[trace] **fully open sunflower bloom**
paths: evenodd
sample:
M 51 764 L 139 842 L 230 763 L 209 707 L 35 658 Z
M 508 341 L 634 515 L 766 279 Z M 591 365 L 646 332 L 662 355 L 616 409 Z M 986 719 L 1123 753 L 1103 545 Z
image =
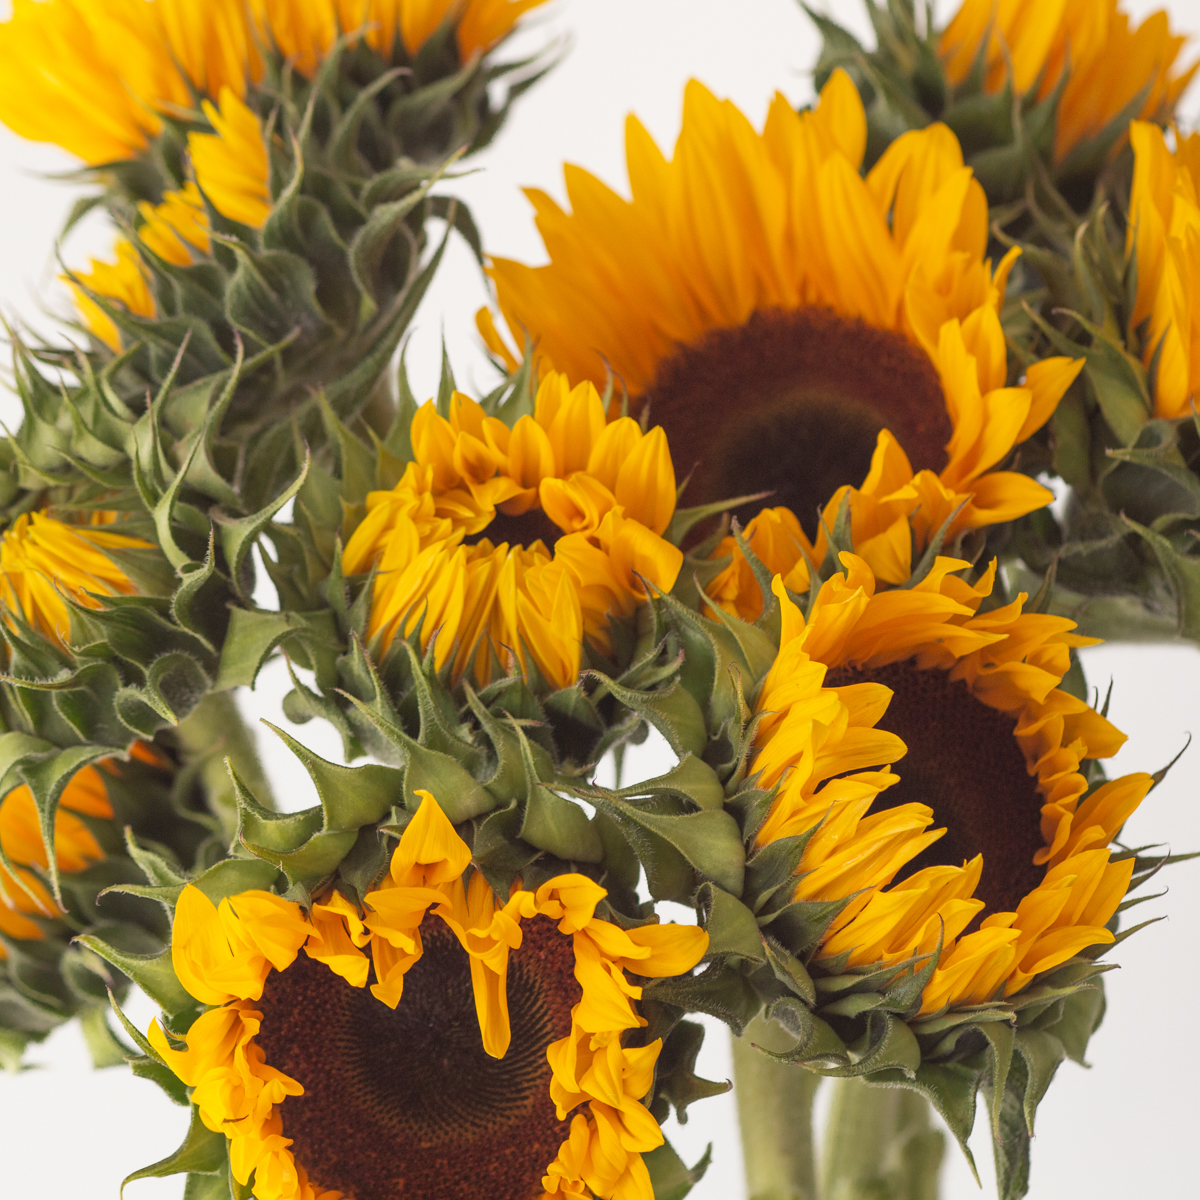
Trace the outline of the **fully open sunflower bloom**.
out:
M 909 590 L 879 592 L 864 560 L 842 553 L 843 570 L 824 583 L 806 620 L 776 578 L 783 625 L 780 654 L 760 688 L 754 707 L 766 716 L 755 739 L 760 786 L 782 786 L 755 840 L 758 847 L 815 828 L 799 865 L 795 899 L 853 898 L 824 935 L 818 955 L 854 968 L 930 954 L 941 937 L 944 951 L 922 997 L 921 1015 L 1006 997 L 1088 947 L 1114 940 L 1107 927 L 1130 883 L 1133 859 L 1110 863 L 1109 844 L 1151 787 L 1152 776 L 1137 773 L 1090 789 L 1085 762 L 1113 755 L 1126 740 L 1103 716 L 1058 686 L 1070 667 L 1070 649 L 1096 641 L 1072 633 L 1073 621 L 1022 611 L 1024 595 L 1006 606 L 978 614 L 994 583 L 995 563 L 973 587 L 956 576 L 968 563 L 940 557 L 926 578 Z M 896 776 L 864 779 L 843 773 L 880 762 L 896 763 Z M 887 755 L 875 743 L 887 735 Z
M 640 1099 L 650 1092 L 661 1042 L 636 1045 L 642 987 L 630 978 L 685 975 L 704 954 L 708 937 L 695 927 L 645 925 L 627 930 L 594 915 L 606 891 L 582 874 L 557 875 L 532 891 L 515 884 L 508 897 L 496 897 L 433 796 L 425 791 L 393 854 L 387 876 L 357 904 L 335 890 L 305 908 L 271 893 L 252 889 L 213 903 L 198 886 L 185 886 L 176 905 L 171 959 L 182 986 L 205 1008 L 177 1048 L 156 1022 L 149 1032 L 150 1045 L 191 1089 L 191 1100 L 205 1126 L 228 1137 L 232 1176 L 262 1200 L 329 1200 L 401 1194 L 440 1200 L 477 1196 L 653 1199 L 653 1189 L 641 1155 L 662 1144 L 662 1133 Z
M 625 131 L 632 200 L 625 201 L 578 167 L 565 169 L 569 214 L 540 192 L 529 192 L 551 262 L 538 269 L 495 258 L 491 270 L 501 311 L 517 339 L 531 338 L 540 360 L 578 380 L 603 382 L 609 369 L 628 390 L 635 408 L 665 430 L 677 465 L 689 478 L 683 499 L 697 505 L 768 489 L 814 535 L 817 511 L 838 487 L 863 481 L 884 430 L 892 436 L 888 496 L 906 486 L 898 518 L 924 505 L 926 525 L 935 529 L 965 500 L 951 533 L 1011 519 L 1045 505 L 1050 493 L 1021 473 L 992 470 L 1048 420 L 1079 366 L 1065 357 L 1037 362 L 1011 387 L 999 314 L 1016 249 L 994 267 L 987 257 L 987 202 L 950 131 L 940 124 L 900 137 L 865 177 L 860 174 L 867 129 L 863 105 L 844 71 L 828 80 L 815 110 L 798 115 L 777 95 L 760 135 L 734 106 L 692 81 L 686 90 L 682 130 L 672 160 L 666 160 L 634 117 Z M 480 327 L 497 354 L 508 354 L 485 312 Z M 735 510 L 744 523 L 762 502 Z
M 553 687 L 567 687 L 578 677 L 584 641 L 606 656 L 613 648 L 610 622 L 630 615 L 645 598 L 645 583 L 670 591 L 682 564 L 682 553 L 662 537 L 675 510 L 675 475 L 662 428 L 645 433 L 631 417 L 607 420 L 601 396 L 589 381 L 570 388 L 564 376 L 549 372 L 538 387 L 533 413 L 521 416 L 511 427 L 456 391 L 444 417 L 431 400 L 416 412 L 410 430 L 413 459 L 394 488 L 366 496 L 366 515 L 346 544 L 341 567 L 347 576 L 373 573 L 368 638 L 378 637 L 381 655 L 395 638 L 418 634 L 423 650 L 436 640 L 435 662 L 486 683 L 497 668 L 524 674 L 532 664 Z
M 270 46 L 304 75 L 311 78 L 340 35 L 366 28 L 366 42 L 388 60 L 399 45 L 408 56 L 416 56 L 447 19 L 454 19 L 458 51 L 464 62 L 483 52 L 507 35 L 521 15 L 544 0 L 469 0 L 457 10 L 450 0 L 90 0 L 16 0 L 11 19 L 0 26 L 0 52 L 7 66 L 0 84 L 0 119 L 24 137 L 60 145 L 92 166 L 137 157 L 162 130 L 164 118 L 194 108 L 198 96 L 216 100 L 226 87 L 239 99 L 265 75 L 260 45 Z
M 1054 136 L 1054 157 L 1062 161 L 1081 141 L 1098 136 L 1115 120 L 1132 116 L 1155 120 L 1172 111 L 1200 64 L 1181 69 L 1177 62 L 1187 38 L 1171 34 L 1167 12 L 1158 10 L 1136 25 L 1114 0 L 1055 0 L 1047 4 L 1026 0 L 966 0 L 940 35 L 939 48 L 950 84 L 961 85 L 973 72 L 982 70 L 985 93 L 999 93 L 1010 83 L 1018 95 L 1033 91 L 1041 101 L 1061 87 Z
M 8 611 L 5 618 L 11 626 L 17 613 L 47 638 L 61 645 L 70 634 L 70 612 L 66 598 L 86 608 L 99 608 L 99 603 L 90 592 L 103 595 L 132 594 L 136 589 L 126 574 L 104 551 L 147 548 L 150 544 L 138 538 L 104 530 L 103 525 L 115 520 L 116 513 L 97 512 L 98 522 L 87 525 L 69 525 L 43 511 L 23 514 L 0 537 L 0 597 Z

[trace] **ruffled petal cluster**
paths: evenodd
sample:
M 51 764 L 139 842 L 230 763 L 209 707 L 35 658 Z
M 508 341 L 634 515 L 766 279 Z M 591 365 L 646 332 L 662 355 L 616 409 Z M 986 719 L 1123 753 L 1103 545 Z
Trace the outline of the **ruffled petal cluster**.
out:
M 622 1036 L 647 1024 L 634 1007 L 643 990 L 627 976 L 673 976 L 691 970 L 707 950 L 708 936 L 696 927 L 651 925 L 626 931 L 594 915 L 606 890 L 582 875 L 556 876 L 531 893 L 518 885 L 502 903 L 477 871 L 464 883 L 471 853 L 429 792 L 421 792 L 422 803 L 403 833 L 381 887 L 364 895 L 361 910 L 335 891 L 308 911 L 268 892 L 250 891 L 213 903 L 197 886 L 184 887 L 176 909 L 171 959 L 182 985 L 209 1008 L 189 1029 L 180 1050 L 155 1022 L 149 1040 L 173 1071 L 193 1089 L 192 1100 L 206 1126 L 229 1137 L 232 1174 L 263 1200 L 338 1200 L 340 1193 L 324 1191 L 296 1160 L 286 1134 L 286 1097 L 304 1095 L 304 1084 L 271 1067 L 256 1040 L 264 1016 L 256 1006 L 271 970 L 287 971 L 301 949 L 353 986 L 364 987 L 374 967 L 373 996 L 393 1008 L 403 1002 L 404 977 L 422 956 L 420 925 L 429 913 L 445 921 L 468 956 L 481 1035 L 486 1053 L 503 1058 L 511 1042 L 506 987 L 508 959 L 522 948 L 521 920 L 547 916 L 572 943 L 580 999 L 573 1009 L 571 1034 L 546 1048 L 553 1073 L 551 1092 L 561 1120 L 578 1108 L 569 1136 L 541 1182 L 550 1195 L 654 1200 L 641 1154 L 663 1143 L 657 1123 L 640 1101 L 649 1092 L 661 1040 L 644 1047 L 625 1047 Z
M 366 516 L 347 543 L 342 566 L 347 575 L 374 573 L 368 634 L 385 650 L 394 637 L 418 633 L 423 648 L 436 638 L 435 662 L 487 682 L 498 662 L 503 669 L 527 670 L 531 661 L 554 686 L 567 686 L 577 677 L 584 638 L 604 654 L 611 649 L 610 620 L 630 615 L 646 597 L 646 583 L 669 592 L 682 564 L 682 552 L 662 538 L 675 509 L 675 475 L 661 429 L 645 433 L 630 417 L 608 421 L 599 393 L 589 381 L 571 389 L 562 376 L 551 373 L 539 385 L 533 414 L 520 417 L 511 428 L 465 395 L 454 394 L 446 417 L 430 402 L 418 410 L 411 427 L 413 460 L 394 489 L 369 493 Z M 521 534 L 522 527 L 535 533 L 528 543 L 501 536 L 505 529 Z

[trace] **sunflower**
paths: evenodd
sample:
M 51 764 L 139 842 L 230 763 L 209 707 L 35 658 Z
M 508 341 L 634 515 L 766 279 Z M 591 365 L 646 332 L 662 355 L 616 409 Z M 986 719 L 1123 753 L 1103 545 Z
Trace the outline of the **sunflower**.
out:
M 151 289 L 152 275 L 143 258 L 145 251 L 172 266 L 187 267 L 211 256 L 211 229 L 205 199 L 222 215 L 253 229 L 261 229 L 271 211 L 268 156 L 261 123 L 250 108 L 227 87 L 220 90 L 219 107 L 204 99 L 202 109 L 215 133 L 189 133 L 188 148 L 194 177 L 179 189 L 167 191 L 157 206 L 143 200 L 136 206 L 139 220 L 134 238 L 120 237 L 115 244 L 115 262 L 92 260 L 91 270 L 64 277 L 74 296 L 79 315 L 90 334 L 117 354 L 122 349 L 122 337 L 102 302 L 115 303 L 134 316 L 155 318 L 159 309 Z
M 400 50 L 413 57 L 447 19 L 455 19 L 458 51 L 464 63 L 506 37 L 522 14 L 544 0 L 470 0 L 457 6 L 450 0 L 97 0 L 15 0 L 11 18 L 0 26 L 0 52 L 6 67 L 0 78 L 0 119 L 21 136 L 59 145 L 92 166 L 138 157 L 162 131 L 164 118 L 194 111 L 198 96 L 217 100 L 225 88 L 240 99 L 265 73 L 259 45 L 271 46 L 305 76 L 312 77 L 340 34 L 366 28 L 366 41 L 386 60 Z
M 9 529 L 0 536 L 0 601 L 6 609 L 5 621 L 16 630 L 16 613 L 53 643 L 64 645 L 71 626 L 70 602 L 92 610 L 102 607 L 96 595 L 134 594 L 135 584 L 105 551 L 150 548 L 148 541 L 103 529 L 117 518 L 115 513 L 97 510 L 90 525 L 69 525 L 43 511 L 20 515 Z
M 193 884 L 184 888 L 177 903 L 171 954 L 176 974 L 188 992 L 206 1007 L 176 1047 L 156 1021 L 149 1031 L 150 1044 L 188 1087 L 203 1124 L 228 1138 L 232 1176 L 262 1200 L 332 1200 L 401 1194 L 443 1200 L 482 1194 L 513 1197 L 654 1197 L 642 1154 L 663 1143 L 658 1124 L 639 1100 L 650 1091 L 661 1042 L 636 1045 L 642 988 L 629 977 L 671 977 L 689 972 L 707 949 L 707 935 L 693 927 L 646 925 L 627 930 L 594 916 L 606 890 L 580 874 L 557 875 L 532 892 L 516 884 L 507 898 L 496 897 L 433 796 L 420 791 L 420 805 L 399 840 L 384 881 L 357 904 L 336 890 L 305 908 L 270 892 L 246 891 L 214 903 Z
M 1153 120 L 1171 112 L 1200 64 L 1178 71 L 1175 64 L 1187 38 L 1171 34 L 1166 11 L 1156 11 L 1135 28 L 1116 0 L 1057 0 L 1048 4 L 1024 0 L 965 0 L 942 34 L 938 45 L 947 78 L 952 85 L 963 84 L 976 69 L 982 69 L 984 91 L 994 94 L 1002 91 L 1010 79 L 1018 95 L 1036 89 L 1038 100 L 1048 97 L 1060 86 L 1054 147 L 1055 160 L 1063 161 L 1078 144 L 1101 133 L 1132 104 L 1135 116 Z
M 580 168 L 565 168 L 570 214 L 540 192 L 529 192 L 551 261 L 539 269 L 496 258 L 491 267 L 500 309 L 516 338 L 531 337 L 540 356 L 574 380 L 603 381 L 610 370 L 628 388 L 635 409 L 665 428 L 675 460 L 689 476 L 684 498 L 697 505 L 767 490 L 814 535 L 817 510 L 839 486 L 864 479 L 883 430 L 890 430 L 910 485 L 909 510 L 925 495 L 948 515 L 961 505 L 953 531 L 1011 519 L 1046 504 L 1050 493 L 1023 474 L 990 470 L 1047 421 L 1079 367 L 1065 358 L 1031 365 L 1021 386 L 1010 387 L 999 312 L 1016 249 L 994 269 L 987 258 L 987 202 L 952 133 L 941 124 L 897 138 L 865 179 L 860 174 L 866 136 L 865 110 L 847 74 L 832 74 L 814 111 L 798 114 L 777 94 L 760 135 L 736 109 L 693 81 L 686 89 L 682 129 L 672 161 L 665 160 L 637 119 L 629 117 L 626 139 L 632 200 L 626 202 Z M 479 325 L 492 350 L 513 359 L 485 312 Z M 733 510 L 744 524 L 761 506 L 761 500 Z
M 922 995 L 921 1016 L 1009 997 L 1083 950 L 1114 941 L 1109 925 L 1130 884 L 1135 860 L 1127 856 L 1112 862 L 1111 841 L 1154 782 L 1146 773 L 1097 784 L 1089 781 L 1089 761 L 1114 755 L 1125 739 L 1102 714 L 1061 688 L 1073 648 L 1094 644 L 1063 617 L 1023 612 L 1024 595 L 1006 606 L 979 612 L 995 581 L 995 562 L 973 586 L 960 576 L 969 563 L 941 556 L 927 575 L 909 589 L 876 592 L 876 579 L 862 557 L 842 552 L 842 570 L 822 584 L 806 619 L 778 576 L 772 588 L 782 612 L 780 651 L 755 697 L 757 786 L 779 790 L 755 838 L 758 849 L 790 836 L 809 836 L 797 873 L 795 900 L 845 903 L 822 937 L 815 959 L 849 970 L 931 956 L 942 940 L 942 953 Z
M 662 537 L 675 510 L 675 473 L 662 429 L 644 432 L 631 417 L 608 421 L 600 395 L 589 381 L 570 389 L 564 376 L 549 372 L 538 387 L 533 411 L 509 426 L 463 394 L 453 394 L 447 418 L 430 401 L 415 413 L 410 432 L 413 457 L 395 488 L 368 493 L 365 516 L 346 544 L 341 568 L 348 576 L 373 572 L 368 633 L 384 654 L 394 638 L 419 634 L 422 649 L 434 642 L 437 669 L 451 663 L 456 678 L 470 671 L 478 681 L 489 681 L 495 666 L 527 672 L 532 665 L 555 687 L 569 686 L 578 675 L 583 641 L 607 655 L 613 650 L 610 620 L 631 615 L 645 597 L 645 582 L 669 591 L 682 564 L 682 553 Z
M 115 262 L 92 260 L 90 271 L 63 277 L 73 294 L 83 324 L 93 336 L 117 354 L 122 349 L 122 339 L 115 323 L 100 301 L 118 304 L 132 315 L 153 319 L 157 314 L 157 305 L 151 290 L 151 277 L 134 242 L 127 238 L 119 238 L 115 246 Z M 199 189 L 190 180 L 182 189 L 166 193 L 161 204 L 153 205 L 143 201 L 138 208 L 141 223 L 137 232 L 137 241 L 147 250 L 165 262 L 177 266 L 188 266 L 210 252 L 211 240 L 208 216 Z
M 3 863 L 0 867 L 0 936 L 25 941 L 43 940 L 45 930 L 33 918 L 53 919 L 63 913 L 33 868 L 47 869 L 48 858 L 36 805 L 29 787 L 22 784 L 0 799 L 0 849 L 3 853 Z M 58 802 L 54 825 L 54 847 L 59 873 L 76 873 L 107 857 L 83 818 L 112 819 L 113 811 L 101 773 L 91 765 L 77 772 L 67 784 Z M 0 960 L 8 958 L 8 951 L 0 941 Z
M 1142 359 L 1153 379 L 1155 416 L 1170 418 L 1186 417 L 1192 410 L 1193 397 L 1200 387 L 1200 302 L 1196 299 L 1200 281 L 1200 134 L 1176 135 L 1177 149 L 1172 154 L 1158 126 L 1134 121 L 1129 132 L 1135 156 L 1126 252 L 1135 265 L 1137 290 L 1130 326 L 1140 336 Z

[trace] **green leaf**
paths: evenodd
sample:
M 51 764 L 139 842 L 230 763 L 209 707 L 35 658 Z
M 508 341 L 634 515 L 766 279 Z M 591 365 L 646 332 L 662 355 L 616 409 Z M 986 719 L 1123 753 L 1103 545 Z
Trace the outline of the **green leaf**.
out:
M 231 1194 L 229 1184 L 222 1174 L 211 1175 L 197 1174 L 188 1174 L 184 1189 L 183 1200 L 230 1200 Z
M 147 1178 L 159 1178 L 182 1173 L 190 1173 L 204 1175 L 219 1175 L 224 1169 L 228 1161 L 228 1143 L 224 1134 L 209 1130 L 200 1119 L 198 1110 L 193 1109 L 190 1125 L 184 1141 L 172 1155 L 127 1176 L 122 1182 L 121 1195 L 129 1182 Z
M 706 958 L 733 957 L 760 964 L 766 964 L 768 960 L 758 925 L 753 912 L 733 896 L 710 883 L 704 883 L 697 893 L 696 906 L 710 939 Z
M 1037 1109 L 1058 1067 L 1066 1056 L 1063 1044 L 1053 1035 L 1037 1030 L 1021 1029 L 1016 1033 L 1015 1047 L 1025 1065 L 1027 1077 L 1023 1100 L 1023 1108 L 1027 1130 L 1031 1136 L 1034 1131 L 1034 1120 Z
M 234 585 L 240 587 L 243 561 L 253 545 L 271 519 L 298 493 L 306 478 L 311 464 L 311 454 L 306 447 L 305 460 L 295 480 L 271 502 L 257 512 L 245 517 L 232 518 L 215 509 L 212 515 L 217 524 L 222 547 Z
M 659 731 L 679 758 L 689 753 L 701 759 L 708 744 L 706 724 L 703 712 L 694 697 L 677 681 L 665 689 L 653 691 L 637 691 L 623 687 L 597 672 L 586 672 L 597 677 L 606 689 L 620 702 L 640 715 Z
M 230 609 L 230 617 L 226 635 L 221 651 L 217 677 L 213 686 L 215 690 L 226 690 L 241 686 L 253 687 L 260 670 L 272 653 L 297 627 L 289 613 L 246 609 L 235 607 Z
M 94 1068 L 100 1069 L 124 1064 L 130 1052 L 129 1048 L 119 1041 L 108 1024 L 105 1010 L 99 1007 L 85 1009 L 80 1019 L 81 1028 Z
M 650 1177 L 654 1200 L 682 1200 L 703 1177 L 711 1163 L 712 1147 L 710 1142 L 703 1156 L 692 1168 L 687 1168 L 669 1142 L 665 1141 L 662 1145 L 642 1156 Z
M 529 743 L 520 728 L 515 726 L 520 741 L 522 760 L 525 766 L 527 785 L 524 816 L 520 830 L 521 839 L 566 861 L 599 862 L 603 860 L 603 847 L 598 832 L 582 808 L 551 791 L 540 782 Z
M 277 343 L 298 327 L 304 338 L 314 338 L 328 333 L 330 328 L 317 301 L 315 274 L 309 264 L 296 255 L 283 251 L 268 251 L 255 255 L 239 241 L 222 238 L 222 244 L 229 246 L 237 256 L 237 266 L 226 293 L 226 311 L 232 325 L 267 346 Z
M 404 803 L 404 778 L 402 772 L 394 768 L 376 764 L 353 767 L 332 763 L 316 755 L 283 730 L 264 720 L 265 725 L 281 739 L 303 764 L 315 786 L 324 815 L 324 828 L 328 830 L 348 831 L 379 822 L 396 806 Z
M 992 1097 L 991 1110 L 993 1137 L 999 1140 L 1001 1133 L 1002 1104 L 1012 1060 L 1015 1043 L 1015 1032 L 1012 1026 L 1005 1022 L 981 1022 L 975 1027 L 988 1041 L 992 1054 Z
M 613 794 L 623 798 L 640 797 L 663 794 L 680 796 L 692 802 L 701 810 L 719 810 L 724 806 L 725 796 L 724 788 L 716 772 L 706 763 L 689 752 L 683 756 L 678 764 L 665 774 L 620 790 Z
M 645 831 L 666 842 L 678 852 L 697 873 L 711 880 L 731 895 L 738 896 L 742 894 L 745 872 L 745 852 L 737 822 L 727 811 L 703 811 L 678 815 L 652 813 L 614 797 L 600 798 L 597 793 L 597 804 L 613 815 L 622 825 L 636 849 L 634 830 Z
M 1178 633 L 1195 641 L 1200 640 L 1200 557 L 1194 558 L 1181 553 L 1166 537 L 1125 517 L 1122 523 L 1143 538 L 1153 551 L 1169 584 L 1175 600 L 1177 616 Z
M 243 858 L 229 858 L 216 863 L 193 880 L 192 884 L 205 894 L 212 903 L 219 904 L 222 899 L 250 890 L 271 890 L 279 880 L 279 871 L 272 865 L 257 859 Z
M 1021 1200 L 1028 1191 L 1030 1167 L 1030 1135 L 1024 1112 L 1023 1096 L 1027 1085 L 1025 1064 L 1019 1056 L 1014 1059 L 1000 1107 L 1001 1113 L 998 1130 L 993 1143 L 999 1200 Z
M 174 1014 L 194 1006 L 197 1002 L 186 990 L 175 975 L 169 948 L 157 954 L 134 954 L 118 949 L 96 935 L 84 934 L 76 940 L 124 973 L 168 1014 Z

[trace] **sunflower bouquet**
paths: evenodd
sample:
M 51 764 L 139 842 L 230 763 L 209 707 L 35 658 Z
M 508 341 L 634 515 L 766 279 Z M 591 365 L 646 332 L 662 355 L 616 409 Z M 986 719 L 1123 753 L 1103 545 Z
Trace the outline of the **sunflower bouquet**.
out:
M 11 383 L 24 415 L 0 445 L 0 1059 L 13 1070 L 56 1026 L 78 1021 L 97 1068 L 127 1064 L 190 1114 L 182 1146 L 124 1181 L 177 1176 L 186 1200 L 683 1200 L 730 1144 L 685 1163 L 663 1126 L 733 1087 L 750 1200 L 937 1200 L 945 1126 L 966 1153 L 981 1098 L 1003 1200 L 1027 1195 L 1035 1114 L 1063 1060 L 1083 1062 L 1137 889 L 1182 855 L 1126 843 L 1122 828 L 1167 772 L 1105 773 L 1126 740 L 1085 680 L 1079 650 L 1107 639 L 1200 639 L 1200 441 L 1193 403 L 1200 372 L 1200 138 L 1176 114 L 1194 71 L 1163 13 L 1136 25 L 1114 0 L 965 1 L 943 22 L 906 0 L 867 5 L 873 47 L 821 12 L 813 103 L 799 109 L 777 92 L 760 127 L 697 80 L 685 88 L 681 132 L 669 156 L 634 115 L 626 123 L 627 198 L 581 167 L 565 167 L 566 204 L 529 190 L 546 262 L 527 266 L 485 243 L 458 181 L 563 49 L 541 0 L 16 0 L 0 29 L 0 121 L 77 159 L 75 212 L 111 228 L 111 255 L 61 270 L 73 311 L 47 332 L 10 322 Z M 462 246 L 484 274 L 489 302 L 473 315 L 492 386 L 463 391 L 444 352 L 436 395 L 414 392 L 401 352 L 422 298 Z M 334 730 L 340 763 L 270 725 L 311 781 L 309 796 L 276 796 L 257 749 L 255 682 L 275 663 L 288 673 L 285 720 Z M 732 1084 L 697 1075 L 702 1040 L 722 1023 L 733 1032 Z M 638 779 L 628 751 L 654 734 L 663 769 Z M 818 1155 L 813 1103 L 821 1081 L 833 1094 Z M 160 1011 L 147 1025 L 131 1013 L 134 986 Z

